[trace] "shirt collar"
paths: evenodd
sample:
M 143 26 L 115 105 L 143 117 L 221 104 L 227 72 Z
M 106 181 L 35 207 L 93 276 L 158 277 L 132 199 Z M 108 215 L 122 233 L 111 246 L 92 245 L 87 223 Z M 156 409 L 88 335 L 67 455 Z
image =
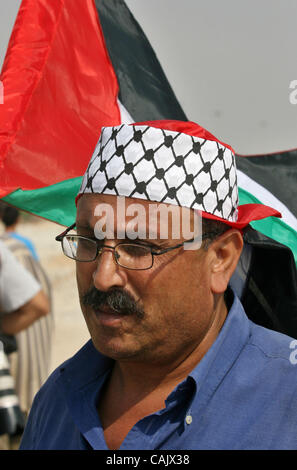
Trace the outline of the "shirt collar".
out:
M 195 380 L 198 388 L 214 363 L 219 364 L 220 370 L 223 362 L 224 366 L 223 369 L 226 370 L 230 367 L 246 342 L 249 335 L 249 322 L 244 311 L 241 303 L 238 297 L 234 295 L 233 303 L 224 323 L 215 341 L 199 363 L 192 371 L 189 375 Z M 222 353 L 224 358 L 222 362 L 221 358 Z
M 64 383 L 64 387 L 68 388 L 66 383 L 69 383 L 69 390 L 77 391 L 87 386 L 88 384 L 97 380 L 104 375 L 107 371 L 111 369 L 114 363 L 114 360 L 107 357 L 98 352 L 90 339 L 73 357 L 64 363 L 60 369 L 61 374 L 58 379 L 59 382 Z
M 222 327 L 215 341 L 201 360 L 188 376 L 187 381 L 191 378 L 194 388 L 193 397 L 187 409 L 187 414 L 200 413 L 212 396 L 219 385 L 235 362 L 248 341 L 250 336 L 250 322 L 238 297 L 234 293 L 234 298 L 232 306 Z

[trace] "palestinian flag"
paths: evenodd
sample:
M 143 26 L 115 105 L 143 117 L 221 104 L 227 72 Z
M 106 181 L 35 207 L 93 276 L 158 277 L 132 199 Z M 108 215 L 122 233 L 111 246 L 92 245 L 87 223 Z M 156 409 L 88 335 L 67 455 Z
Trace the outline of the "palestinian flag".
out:
M 83 175 L 96 144 L 101 127 L 126 122 L 160 119 L 187 119 L 176 98 L 148 41 L 123 0 L 23 0 L 14 26 L 0 79 L 4 86 L 4 104 L 0 106 L 0 198 L 19 208 L 64 225 L 72 225 L 76 210 L 74 202 Z M 283 219 L 271 218 L 253 223 L 253 228 L 245 234 L 246 241 L 253 247 L 253 257 L 247 285 L 242 300 L 252 319 L 269 327 L 297 336 L 297 289 L 296 268 L 292 252 L 297 262 L 297 150 L 276 154 L 253 156 L 238 156 L 237 161 L 240 204 L 258 202 L 274 207 L 283 214 Z
M 19 208 L 64 225 L 71 225 L 75 218 L 76 210 L 74 201 L 83 175 L 97 142 L 101 127 L 136 120 L 147 120 L 165 118 L 187 120 L 181 109 L 150 45 L 123 1 L 105 0 L 96 2 L 89 0 L 23 0 L 12 33 L 0 78 L 4 87 L 4 104 L 0 106 L 0 198 Z

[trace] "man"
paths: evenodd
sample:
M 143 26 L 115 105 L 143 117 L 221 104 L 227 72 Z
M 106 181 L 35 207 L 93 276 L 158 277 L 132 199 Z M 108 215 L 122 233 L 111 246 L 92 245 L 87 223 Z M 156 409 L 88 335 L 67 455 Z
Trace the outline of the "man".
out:
M 50 361 L 53 329 L 53 320 L 51 286 L 49 279 L 40 262 L 34 246 L 30 239 L 21 235 L 17 231 L 18 225 L 20 221 L 20 214 L 17 209 L 6 204 L 2 203 L 1 219 L 5 227 L 5 232 L 0 238 L 10 250 L 16 258 L 33 276 L 42 287 L 43 295 L 45 295 L 49 306 L 48 314 L 39 318 L 28 327 L 19 332 L 16 336 L 17 347 L 17 351 L 10 355 L 11 371 L 15 381 L 15 386 L 22 410 L 26 415 L 31 407 L 34 396 L 48 377 Z
M 48 313 L 48 304 L 40 285 L 34 278 L 15 258 L 4 244 L 0 241 L 0 342 L 5 352 L 10 353 L 13 346 L 13 336 L 31 325 L 37 320 Z M 9 443 L 9 436 L 21 431 L 24 426 L 24 418 L 19 407 L 19 402 L 14 391 L 14 381 L 3 361 L 5 358 L 4 351 L 1 352 L 1 361 L 0 386 L 1 390 L 0 407 L 0 450 L 9 449 L 13 443 Z
M 76 223 L 57 237 L 66 255 L 76 260 L 78 288 L 82 310 L 92 339 L 73 357 L 56 370 L 35 399 L 21 445 L 22 449 L 272 449 L 297 448 L 296 432 L 297 422 L 297 371 L 290 359 L 291 338 L 256 325 L 248 319 L 238 298 L 228 286 L 239 260 L 243 246 L 242 231 L 252 220 L 280 214 L 272 209 L 261 205 L 238 206 L 234 151 L 204 129 L 192 122 L 154 121 L 104 129 L 84 177 L 78 198 Z M 168 219 L 150 217 L 157 202 L 159 211 L 175 208 Z M 184 215 L 183 207 L 188 210 L 190 226 L 186 236 L 181 228 Z M 201 247 L 199 241 L 201 234 L 198 212 L 202 215 L 203 229 Z M 126 198 L 123 216 L 122 196 Z M 77 235 L 69 233 L 76 226 Z M 169 231 L 163 236 L 164 224 Z

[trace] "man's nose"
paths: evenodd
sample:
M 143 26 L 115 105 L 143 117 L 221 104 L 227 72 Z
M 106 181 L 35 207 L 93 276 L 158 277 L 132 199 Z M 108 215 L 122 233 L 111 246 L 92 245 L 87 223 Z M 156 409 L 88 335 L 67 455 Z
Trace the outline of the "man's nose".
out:
M 93 279 L 94 285 L 97 289 L 102 291 L 106 291 L 113 287 L 124 287 L 127 281 L 127 277 L 124 268 L 122 268 L 116 263 L 114 255 L 114 251 L 110 248 L 103 248 L 101 252 L 98 255 L 96 262 L 96 268 L 93 274 Z

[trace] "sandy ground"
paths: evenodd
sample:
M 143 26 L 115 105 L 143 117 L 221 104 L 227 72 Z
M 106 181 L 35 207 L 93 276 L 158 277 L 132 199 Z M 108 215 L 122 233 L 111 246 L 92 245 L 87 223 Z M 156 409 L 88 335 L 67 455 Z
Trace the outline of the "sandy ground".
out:
M 30 238 L 34 244 L 40 258 L 41 263 L 48 275 L 52 285 L 55 324 L 55 328 L 52 351 L 50 372 L 66 359 L 72 356 L 90 337 L 80 308 L 76 284 L 75 269 L 75 262 L 65 257 L 62 252 L 61 247 L 59 242 L 55 241 L 55 236 L 65 229 L 57 224 L 37 218 L 30 217 L 30 221 L 21 222 L 18 226 L 18 233 L 22 234 Z

